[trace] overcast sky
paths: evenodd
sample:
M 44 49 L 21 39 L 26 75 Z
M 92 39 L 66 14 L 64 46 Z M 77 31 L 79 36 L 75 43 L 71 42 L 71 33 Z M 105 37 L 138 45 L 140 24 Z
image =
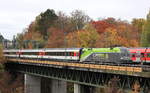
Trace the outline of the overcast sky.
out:
M 12 39 L 14 34 L 15 36 L 17 33 L 21 33 L 25 27 L 26 28 L 32 21 L 34 21 L 36 16 L 40 14 L 42 12 L 46 11 L 46 9 L 54 9 L 56 12 L 61 11 L 65 12 L 67 15 L 74 10 L 78 9 L 81 10 L 82 10 L 93 19 L 97 20 L 98 18 L 102 18 L 113 17 L 119 19 L 131 21 L 133 17 L 134 18 L 145 18 L 150 9 L 150 0 L 0 0 L 0 33 L 7 39 Z

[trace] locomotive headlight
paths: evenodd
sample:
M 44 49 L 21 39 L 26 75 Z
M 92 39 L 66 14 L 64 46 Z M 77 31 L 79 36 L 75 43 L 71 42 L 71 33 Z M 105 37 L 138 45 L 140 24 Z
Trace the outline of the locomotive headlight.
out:
M 129 60 L 130 58 L 125 56 L 120 58 L 122 60 Z
M 120 59 L 124 59 L 122 56 Z

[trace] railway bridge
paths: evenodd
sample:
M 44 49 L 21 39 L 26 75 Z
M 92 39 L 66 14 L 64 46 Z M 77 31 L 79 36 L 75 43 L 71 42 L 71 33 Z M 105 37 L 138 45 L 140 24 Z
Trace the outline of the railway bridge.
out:
M 65 82 L 70 82 L 74 83 L 74 93 L 100 93 L 100 88 L 107 88 L 107 92 L 105 93 L 113 93 L 108 91 L 114 91 L 112 90 L 117 89 L 121 91 L 124 91 L 123 93 L 129 93 L 125 91 L 130 91 L 134 93 L 150 93 L 150 66 L 146 65 L 136 64 L 138 65 L 126 64 L 119 64 L 121 65 L 107 63 L 107 64 L 102 63 L 96 64 L 92 62 L 83 62 L 85 63 L 79 62 L 67 62 L 55 61 L 41 60 L 21 59 L 16 59 L 12 58 L 14 59 L 7 59 L 7 62 L 5 63 L 6 69 L 11 71 L 13 72 L 17 72 L 24 73 L 24 75 L 25 93 L 67 93 L 67 83 Z M 46 80 L 42 77 L 49 79 L 50 80 L 43 83 L 40 81 L 44 81 Z M 47 89 L 50 92 L 46 92 Z

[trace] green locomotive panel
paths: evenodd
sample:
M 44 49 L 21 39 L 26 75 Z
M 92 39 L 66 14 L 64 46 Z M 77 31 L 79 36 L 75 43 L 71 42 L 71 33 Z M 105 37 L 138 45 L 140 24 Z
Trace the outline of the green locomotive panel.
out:
M 115 47 L 117 48 L 83 48 L 81 54 L 80 59 L 81 63 L 83 61 L 98 61 L 107 62 L 105 61 L 109 62 L 110 60 L 113 61 L 114 60 L 115 61 L 119 61 L 121 58 L 121 48 Z

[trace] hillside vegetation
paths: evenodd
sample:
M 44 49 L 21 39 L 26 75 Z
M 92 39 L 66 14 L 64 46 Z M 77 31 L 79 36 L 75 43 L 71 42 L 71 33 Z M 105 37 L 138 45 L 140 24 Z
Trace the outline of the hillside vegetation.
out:
M 44 12 L 43 12 L 36 16 L 35 20 L 29 24 L 29 26 L 24 29 L 22 33 L 18 33 L 16 37 L 13 38 L 13 44 L 14 48 L 23 49 L 28 48 L 26 49 L 37 48 L 56 48 L 77 47 L 106 47 L 115 46 L 136 47 L 146 47 L 150 46 L 150 11 L 147 15 L 146 19 L 142 18 L 136 19 L 138 18 L 134 18 L 131 22 L 125 21 L 127 20 L 116 19 L 111 17 L 105 18 L 99 18 L 99 20 L 94 20 L 87 15 L 83 11 L 79 10 L 72 11 L 69 16 L 64 13 L 60 11 L 56 13 L 53 9 L 48 9 Z M 5 62 L 3 61 L 2 52 L 2 48 L 0 45 L 0 63 Z M 2 35 L 0 35 L 0 42 L 4 39 Z M 1 64 L 0 68 L 2 68 Z
M 4 65 L 3 67 L 4 59 L 2 49 L 2 45 L 0 45 L 0 72 L 4 71 Z
M 15 39 L 13 40 L 17 42 L 18 46 L 18 47 L 15 48 L 53 48 L 74 47 L 107 47 L 116 45 L 130 47 L 149 46 L 150 40 L 149 41 L 150 26 L 149 24 L 150 18 L 148 13 L 147 19 L 139 18 L 141 19 L 133 19 L 130 24 L 128 21 L 112 18 L 102 18 L 98 20 L 94 20 L 87 15 L 82 11 L 80 10 L 76 10 L 70 13 L 70 16 L 69 16 L 62 12 L 57 12 L 57 13 L 52 9 L 47 9 L 46 11 L 37 16 L 35 20 L 26 28 L 24 29 L 22 33 L 18 34 Z
M 23 93 L 23 84 L 22 79 L 23 81 L 23 77 L 24 76 L 20 75 L 16 78 L 13 78 L 15 77 L 8 72 L 4 70 L 4 65 L 5 59 L 4 59 L 2 50 L 2 48 L 3 50 L 2 45 L 0 45 L 0 93 Z

